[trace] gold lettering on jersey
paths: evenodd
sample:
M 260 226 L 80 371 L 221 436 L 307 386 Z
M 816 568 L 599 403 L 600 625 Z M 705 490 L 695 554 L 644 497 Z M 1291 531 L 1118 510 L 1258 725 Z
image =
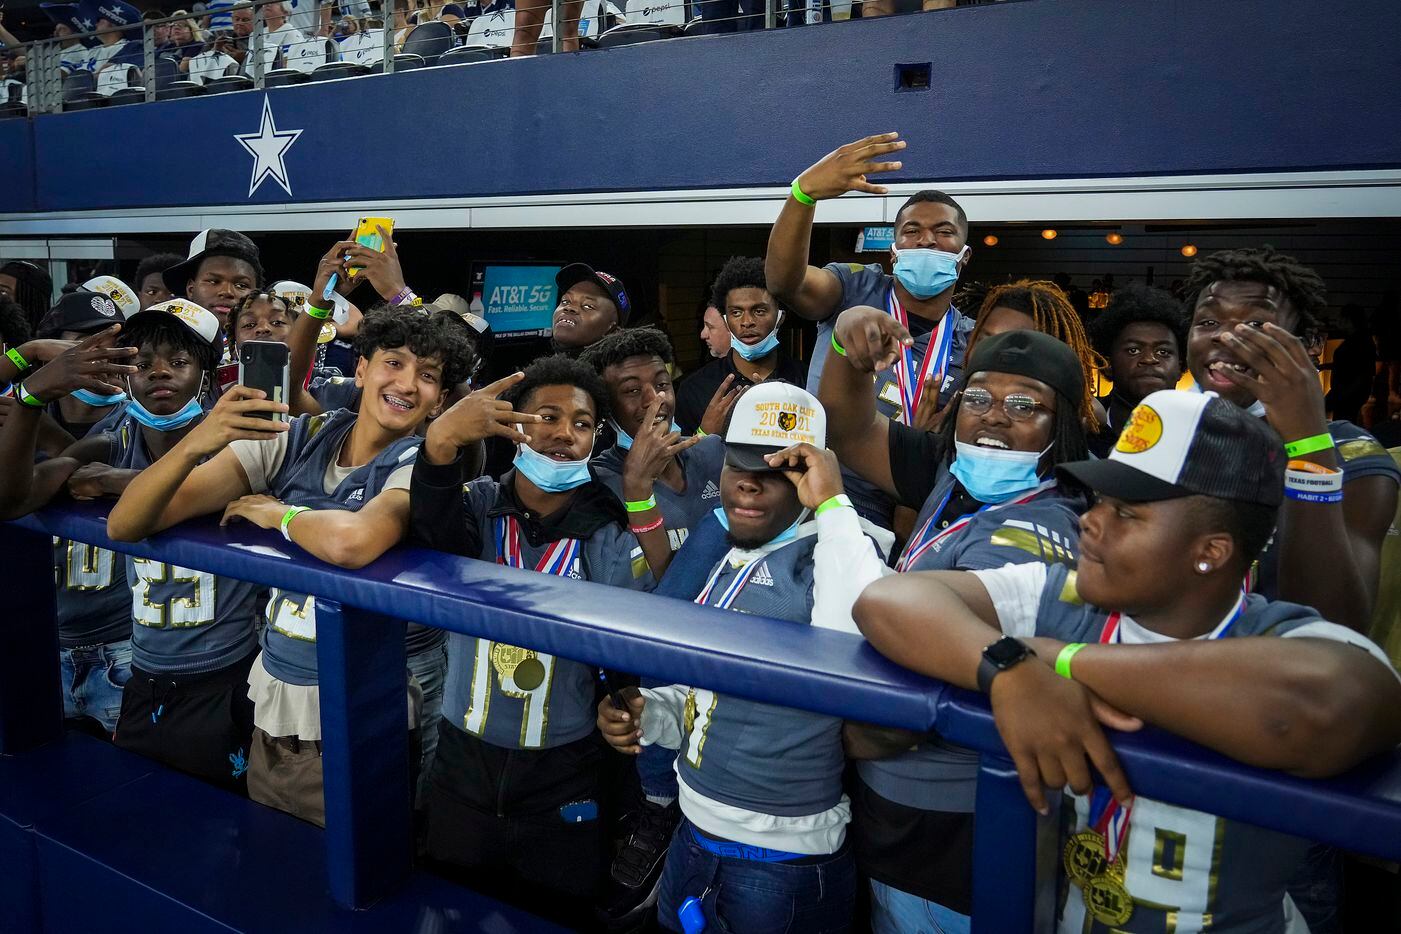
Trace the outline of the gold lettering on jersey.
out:
M 1043 538 L 1030 530 L 1004 526 L 993 533 L 990 540 L 993 545 L 1013 548 L 1027 552 L 1041 560 L 1053 563 L 1071 562 L 1073 558 L 1064 546 L 1049 539 Z
M 1152 871 L 1155 875 L 1174 881 L 1182 881 L 1183 875 L 1187 840 L 1186 835 L 1156 827 L 1155 834 Z

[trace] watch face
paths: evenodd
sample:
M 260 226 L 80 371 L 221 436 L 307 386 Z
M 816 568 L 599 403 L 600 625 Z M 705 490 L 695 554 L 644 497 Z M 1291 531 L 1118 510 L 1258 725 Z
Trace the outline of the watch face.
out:
M 1024 658 L 1030 652 L 1025 645 L 1019 641 L 1010 637 L 1005 637 L 985 648 L 984 653 L 988 660 L 999 668 L 1004 668 Z

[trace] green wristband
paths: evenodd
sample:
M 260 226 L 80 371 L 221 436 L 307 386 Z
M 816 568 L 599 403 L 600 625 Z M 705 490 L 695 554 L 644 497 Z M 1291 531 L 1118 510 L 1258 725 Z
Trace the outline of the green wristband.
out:
M 843 508 L 852 508 L 852 503 L 849 497 L 845 494 L 837 494 L 820 504 L 814 511 L 814 518 L 819 517 L 826 512 L 834 509 Z
M 319 308 L 308 304 L 305 309 L 307 316 L 317 319 L 323 320 L 329 318 L 331 313 L 330 309 Z
M 282 518 L 280 524 L 281 533 L 288 542 L 292 542 L 289 527 L 293 519 L 302 513 L 307 511 L 311 511 L 309 507 L 299 506 L 292 506 L 287 511 Z
M 14 394 L 21 404 L 27 407 L 35 409 L 43 409 L 46 405 L 44 401 L 30 394 L 23 384 L 20 383 L 15 386 Z
M 646 500 L 640 501 L 626 501 L 624 505 L 628 513 L 642 513 L 656 508 L 657 504 L 654 496 L 649 496 Z
M 831 337 L 831 347 L 836 353 L 844 357 L 847 355 L 847 350 L 838 342 L 834 331 Z
M 800 187 L 799 181 L 796 177 L 792 183 L 790 190 L 792 197 L 800 203 L 808 206 L 812 206 L 816 204 L 816 200 L 804 193 Z
M 1288 457 L 1294 457 L 1335 448 L 1335 442 L 1330 433 L 1325 433 L 1286 443 L 1284 448 Z
M 699 428 L 697 428 L 695 432 L 694 431 L 695 436 L 700 437 L 704 437 L 708 434 Z
M 9 348 L 4 355 L 14 363 L 20 373 L 23 373 L 29 369 L 30 365 L 17 348 Z
M 1067 679 L 1074 680 L 1071 671 L 1071 661 L 1076 654 L 1086 647 L 1086 643 L 1072 643 L 1064 646 L 1057 656 L 1055 663 L 1055 670 L 1057 674 Z

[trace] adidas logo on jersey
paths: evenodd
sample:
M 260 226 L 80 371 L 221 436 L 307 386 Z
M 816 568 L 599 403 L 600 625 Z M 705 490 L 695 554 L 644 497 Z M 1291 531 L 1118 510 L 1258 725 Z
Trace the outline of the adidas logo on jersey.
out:
M 773 587 L 775 582 L 765 562 L 761 563 L 750 579 L 751 583 L 762 586 Z
M 702 492 L 701 497 L 703 500 L 718 497 L 720 494 L 720 490 L 713 480 L 709 480 L 706 484 Z
M 363 502 L 363 488 L 359 488 L 352 492 L 347 499 L 347 502 Z

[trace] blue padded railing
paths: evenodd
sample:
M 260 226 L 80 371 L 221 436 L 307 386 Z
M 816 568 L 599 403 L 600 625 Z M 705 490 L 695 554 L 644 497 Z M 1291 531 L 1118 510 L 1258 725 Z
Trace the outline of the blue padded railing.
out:
M 362 907 L 398 889 L 408 876 L 412 855 L 403 695 L 405 684 L 403 620 L 515 644 L 614 669 L 858 720 L 940 734 L 983 753 L 978 786 L 974 873 L 974 929 L 979 932 L 1030 931 L 1048 923 L 1056 881 L 1055 848 L 1043 845 L 1057 827 L 1028 807 L 983 696 L 949 687 L 892 665 L 857 637 L 415 549 L 398 548 L 368 567 L 354 572 L 326 565 L 271 533 L 243 524 L 220 528 L 211 521 L 191 523 L 138 544 L 114 543 L 106 537 L 104 503 L 52 508 L 0 528 L 8 619 L 0 627 L 6 665 L 0 684 L 0 753 L 20 753 L 58 737 L 62 711 L 43 698 L 58 699 L 57 643 L 52 628 L 31 625 L 53 611 L 50 536 L 59 536 L 165 562 L 317 595 L 325 776 L 327 865 L 331 895 L 342 907 Z M 1307 781 L 1243 765 L 1159 731 L 1112 736 L 1134 792 L 1387 859 L 1401 859 L 1401 753 L 1381 757 L 1335 780 Z

